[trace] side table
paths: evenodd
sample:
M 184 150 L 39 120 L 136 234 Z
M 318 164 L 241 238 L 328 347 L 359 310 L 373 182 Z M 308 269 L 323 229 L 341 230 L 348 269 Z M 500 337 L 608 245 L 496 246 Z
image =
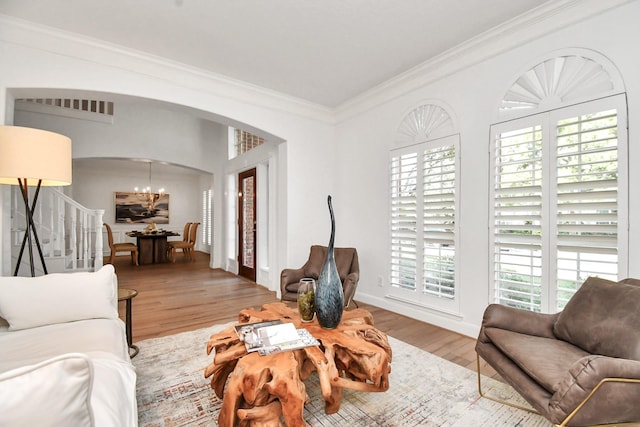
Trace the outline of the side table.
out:
M 138 354 L 139 350 L 137 346 L 132 344 L 132 299 L 137 296 L 138 292 L 134 289 L 118 288 L 118 301 L 125 301 L 126 305 L 126 313 L 125 317 L 126 331 L 127 342 L 130 352 L 130 357 L 133 358 Z

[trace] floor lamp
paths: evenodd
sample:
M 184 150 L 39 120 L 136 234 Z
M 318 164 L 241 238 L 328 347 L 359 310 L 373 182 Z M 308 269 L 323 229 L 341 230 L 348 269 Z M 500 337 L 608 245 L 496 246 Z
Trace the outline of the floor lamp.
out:
M 44 273 L 48 274 L 33 218 L 34 211 L 41 186 L 59 186 L 70 185 L 72 180 L 72 160 L 71 141 L 68 137 L 55 133 L 43 130 L 16 126 L 0 126 L 0 184 L 20 185 L 25 210 L 26 228 L 14 273 L 17 277 L 23 254 L 26 246 L 29 256 L 31 276 L 35 276 L 35 269 L 33 249 L 34 242 L 39 254 Z M 36 186 L 34 196 L 30 207 L 29 202 L 29 186 Z

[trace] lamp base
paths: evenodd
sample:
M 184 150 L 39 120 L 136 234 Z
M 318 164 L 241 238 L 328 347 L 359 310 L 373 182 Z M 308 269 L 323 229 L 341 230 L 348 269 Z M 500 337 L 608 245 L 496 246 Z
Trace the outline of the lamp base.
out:
M 33 215 L 41 186 L 42 180 L 39 180 L 35 192 L 31 207 L 29 206 L 28 183 L 26 178 L 22 179 L 18 178 L 18 182 L 20 187 L 25 207 L 26 228 L 21 247 L 14 272 L 14 276 L 17 276 L 21 265 L 22 257 L 24 253 L 25 246 L 28 244 L 28 248 L 31 276 L 35 278 L 35 268 L 32 235 L 36 245 L 43 268 L 44 274 L 48 274 L 43 254 L 33 219 Z

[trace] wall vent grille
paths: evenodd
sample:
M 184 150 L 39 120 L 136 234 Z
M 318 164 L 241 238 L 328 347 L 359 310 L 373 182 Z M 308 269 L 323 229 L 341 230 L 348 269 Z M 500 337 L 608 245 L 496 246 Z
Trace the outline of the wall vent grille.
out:
M 27 99 L 22 99 L 16 100 L 24 102 L 68 109 L 73 110 L 106 115 L 109 116 L 114 116 L 114 103 L 109 101 L 81 99 L 44 98 L 29 98 Z

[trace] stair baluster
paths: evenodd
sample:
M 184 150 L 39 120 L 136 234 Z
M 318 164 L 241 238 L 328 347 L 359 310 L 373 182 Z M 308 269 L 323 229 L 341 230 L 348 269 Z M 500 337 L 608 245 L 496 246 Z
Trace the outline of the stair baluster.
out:
M 104 254 L 103 221 L 104 210 L 95 210 L 84 207 L 54 187 L 42 187 L 34 216 L 34 220 L 39 236 L 43 236 L 42 247 L 48 272 L 94 271 L 102 267 Z M 18 187 L 12 186 L 12 240 L 12 271 L 15 266 L 21 240 L 24 233 L 25 214 L 22 201 L 18 197 Z M 42 275 L 43 271 L 37 268 L 37 275 Z

